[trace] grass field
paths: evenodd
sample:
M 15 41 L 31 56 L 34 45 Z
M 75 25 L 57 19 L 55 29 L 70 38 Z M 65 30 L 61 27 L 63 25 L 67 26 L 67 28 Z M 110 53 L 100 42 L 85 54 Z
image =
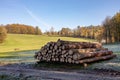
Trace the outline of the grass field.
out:
M 65 40 L 78 41 L 86 41 L 93 42 L 94 40 L 85 39 L 79 38 L 61 37 L 51 37 L 44 35 L 31 35 L 15 34 L 8 34 L 8 36 L 6 40 L 3 44 L 0 44 L 0 64 L 16 63 L 32 63 L 37 61 L 33 58 L 34 54 L 38 49 L 45 44 L 50 41 L 55 41 L 60 38 L 61 39 Z M 110 45 L 105 45 L 103 46 L 110 49 L 108 50 L 112 50 L 116 55 L 117 53 L 117 58 L 112 59 L 107 61 L 104 61 L 99 63 L 95 63 L 88 67 L 89 68 L 106 68 L 111 69 L 111 68 L 116 70 L 120 70 L 120 62 L 119 64 L 120 58 L 120 44 L 108 44 Z M 17 48 L 20 49 L 16 51 L 13 49 Z M 41 64 L 45 66 L 47 64 Z M 77 67 L 78 68 L 82 65 L 78 66 Z M 74 67 L 76 68 L 76 66 Z
M 87 41 L 91 42 L 95 40 L 85 39 L 79 38 L 63 37 L 51 37 L 44 35 L 33 35 L 17 34 L 8 34 L 6 41 L 4 43 L 0 44 L 0 62 L 7 63 L 14 63 L 29 62 L 34 62 L 34 58 L 33 58 L 35 51 L 36 51 L 42 47 L 40 46 L 42 46 L 48 42 L 51 41 L 57 41 L 58 38 L 59 40 L 59 38 L 64 40 L 79 41 Z M 15 50 L 16 49 L 18 50 Z
M 0 53 L 3 52 L 8 52 L 15 51 L 16 48 L 18 52 L 19 51 L 26 50 L 30 50 L 41 49 L 39 48 L 48 42 L 51 41 L 57 41 L 58 38 L 59 40 L 59 38 L 64 40 L 79 41 L 90 41 L 90 42 L 95 40 L 85 39 L 78 38 L 64 37 L 51 37 L 44 35 L 32 35 L 18 34 L 8 34 L 6 41 L 2 44 L 0 44 Z

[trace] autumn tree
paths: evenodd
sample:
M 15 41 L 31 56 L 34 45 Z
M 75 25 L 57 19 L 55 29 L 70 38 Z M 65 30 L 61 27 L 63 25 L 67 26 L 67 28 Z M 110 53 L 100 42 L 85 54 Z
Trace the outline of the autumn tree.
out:
M 36 26 L 35 33 L 36 31 L 36 35 L 41 35 L 42 33 L 38 26 Z
M 120 12 L 116 13 L 113 17 L 106 17 L 106 18 L 103 23 L 104 29 L 104 33 L 103 31 L 104 34 L 103 35 L 106 40 L 106 43 L 116 42 L 120 42 Z
M 50 29 L 50 35 L 54 35 L 54 28 L 52 26 Z
M 112 19 L 113 23 L 112 22 L 113 28 L 112 30 L 114 30 L 115 41 L 118 42 L 120 42 L 120 12 L 119 12 L 115 14 Z
M 61 36 L 72 36 L 72 30 L 68 28 L 62 28 L 60 32 L 61 34 Z
M 106 43 L 111 43 L 112 42 L 111 29 L 111 17 L 107 16 L 104 21 L 103 23 L 104 29 L 104 33 L 106 41 Z
M 76 30 L 75 28 L 73 32 L 73 33 L 75 37 L 80 37 L 81 36 L 81 32 L 80 28 L 81 30 L 80 26 L 77 26 Z
M 2 43 L 5 39 L 7 35 L 7 30 L 3 27 L 0 26 L 0 43 Z

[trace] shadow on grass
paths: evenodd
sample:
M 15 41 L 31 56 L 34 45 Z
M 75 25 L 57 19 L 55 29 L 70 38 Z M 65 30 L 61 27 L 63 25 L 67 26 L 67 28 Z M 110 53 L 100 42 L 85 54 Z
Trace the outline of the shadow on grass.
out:
M 5 62 L 5 64 L 10 63 L 24 63 L 22 62 L 27 63 L 35 62 L 37 60 L 34 59 L 34 55 L 37 50 L 23 50 L 25 51 L 20 51 L 8 52 L 0 53 L 0 64 L 4 64 Z
M 36 50 L 27 50 L 17 51 L 5 52 L 0 52 L 0 58 L 14 58 L 19 57 L 19 54 L 24 54 L 22 53 L 27 54 L 33 54 L 33 56 L 35 52 L 39 50 L 34 49 Z
M 111 59 L 103 61 L 99 61 L 92 63 L 89 64 L 91 65 L 86 68 L 88 69 L 98 69 L 111 70 L 120 71 L 120 54 L 116 53 L 117 56 Z
M 116 70 L 120 70 L 120 65 L 119 67 L 120 63 L 119 64 L 120 60 L 120 54 L 117 54 L 117 57 L 112 58 L 114 59 L 110 59 L 103 61 L 105 60 L 97 61 L 92 63 L 88 63 L 86 68 L 85 66 L 84 68 L 84 65 L 82 64 L 71 64 L 67 63 L 53 62 L 44 62 L 46 61 L 37 62 L 37 64 L 35 64 L 35 68 L 40 69 L 48 69 L 48 68 L 52 69 L 56 69 L 71 70 L 77 70 L 75 69 L 80 70 L 93 70 L 97 68 L 100 69 L 109 69 Z
M 120 42 L 116 42 L 112 43 L 105 43 L 102 45 L 116 45 L 120 44 Z
M 70 70 L 74 69 L 72 70 L 76 69 L 80 69 L 79 70 L 83 69 L 87 69 L 102 68 L 111 66 L 109 63 L 119 64 L 120 60 L 120 54 L 119 53 L 115 53 L 117 54 L 117 57 L 106 61 L 99 61 L 92 63 L 88 63 L 88 66 L 86 67 L 83 66 L 83 64 L 73 64 L 67 63 L 53 62 L 47 62 L 43 61 L 41 62 L 37 62 L 34 66 L 35 68 L 40 69 L 45 69 L 49 68 L 53 69 L 57 68 L 55 69 L 69 69 L 67 70 L 72 69 Z M 29 57 L 29 55 L 25 56 L 22 56 L 21 58 L 21 56 L 19 57 L 19 55 L 18 56 L 16 55 L 10 55 L 12 56 L 7 56 L 3 57 L 5 56 L 1 57 L 0 55 L 0 58 L 7 58 L 5 59 L 9 58 L 7 59 L 11 58 L 15 59 L 13 58 L 18 58 L 21 60 L 23 60 L 26 59 L 24 60 L 30 59 L 29 60 L 34 58 L 32 56 L 31 54 L 29 59 L 28 57 Z M 29 53 L 27 54 L 32 53 L 33 55 L 35 51 L 38 51 L 36 50 L 25 50 L 23 51 L 11 52 L 7 52 L 8 54 L 12 53 L 16 54 L 16 53 L 20 54 L 19 53 L 19 52 L 23 52 L 23 54 L 21 55 L 26 54 Z M 118 65 L 114 65 L 112 66 L 119 67 Z M 109 65 L 106 65 L 107 64 Z
M 1 53 L 14 53 L 23 52 L 34 51 L 38 51 L 40 49 L 34 49 L 32 50 L 22 50 L 16 51 L 4 52 L 0 52 Z
M 28 67 L 32 68 L 31 69 L 50 70 L 65 71 L 72 71 L 70 72 L 75 71 L 79 71 L 77 72 L 84 70 L 85 74 L 87 70 L 89 72 L 91 72 L 98 68 L 99 69 L 100 68 L 103 70 L 98 71 L 98 73 L 102 71 L 105 72 L 103 71 L 108 69 L 107 68 L 105 69 L 104 70 L 104 66 L 105 68 L 104 64 L 110 63 L 108 62 L 118 63 L 119 60 L 120 62 L 120 55 L 118 54 L 119 55 L 115 58 L 105 61 L 99 61 L 98 63 L 98 61 L 95 63 L 89 63 L 88 67 L 84 67 L 83 64 L 71 64 L 67 63 L 53 62 L 47 62 L 43 61 L 32 64 L 26 65 L 26 63 L 22 64 L 24 63 L 20 64 L 14 64 L 10 65 L 12 64 L 7 65 L 9 64 L 2 66 L 4 67 L 8 66 L 6 67 L 12 67 L 10 66 L 17 68 L 15 67 L 20 67 L 20 70 L 22 68 L 23 70 L 23 66 L 25 69 L 30 69 Z M 21 74 L 16 77 L 14 76 L 10 76 L 5 74 L 1 75 L 0 73 L 0 80 L 28 80 L 24 78 L 27 78 L 23 76 L 21 78 Z M 107 65 L 106 67 L 107 67 L 111 70 L 107 71 L 105 71 L 109 73 L 110 72 L 108 71 L 114 72 L 114 70 L 115 67 L 117 67 L 120 69 L 119 66 L 115 65 L 116 66 L 112 68 L 109 68 L 109 66 L 111 65 Z M 116 71 L 120 71 L 117 69 L 115 71 L 118 70 Z M 30 79 L 33 80 L 37 80 L 35 79 Z M 97 66 L 95 66 L 96 63 Z M 111 71 L 112 69 L 113 71 Z
M 10 76 L 10 75 L 3 74 L 1 75 L 0 76 L 0 80 L 21 80 L 19 78 Z
M 17 58 L 19 56 L 0 56 L 0 58 Z
M 82 69 L 82 70 L 86 68 L 82 65 L 84 64 L 74 64 L 66 63 L 56 62 L 52 62 L 40 61 L 42 62 L 37 62 L 34 67 L 38 69 L 49 69 L 47 68 L 51 69 L 55 69 L 59 70 L 57 69 L 61 70 L 59 69 L 64 70 L 73 70 L 80 69 L 78 70 Z

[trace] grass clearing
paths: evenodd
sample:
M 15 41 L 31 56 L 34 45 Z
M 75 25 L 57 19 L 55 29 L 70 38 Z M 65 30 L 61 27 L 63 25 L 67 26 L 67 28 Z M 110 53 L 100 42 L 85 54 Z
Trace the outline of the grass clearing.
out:
M 39 48 L 48 42 L 51 41 L 57 41 L 58 38 L 59 40 L 59 38 L 64 40 L 77 41 L 87 41 L 92 42 L 96 40 L 87 39 L 79 38 L 65 37 L 50 37 L 46 35 L 34 35 L 20 34 L 8 34 L 6 41 L 2 44 L 0 44 L 0 53 L 3 52 L 19 51 L 25 50 L 28 50 L 41 49 Z

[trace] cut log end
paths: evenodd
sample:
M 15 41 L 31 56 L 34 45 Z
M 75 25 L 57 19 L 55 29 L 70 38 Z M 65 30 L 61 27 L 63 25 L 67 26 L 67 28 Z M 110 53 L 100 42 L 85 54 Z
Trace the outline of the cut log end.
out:
M 89 65 L 87 63 L 83 63 L 84 68 L 85 68 Z

